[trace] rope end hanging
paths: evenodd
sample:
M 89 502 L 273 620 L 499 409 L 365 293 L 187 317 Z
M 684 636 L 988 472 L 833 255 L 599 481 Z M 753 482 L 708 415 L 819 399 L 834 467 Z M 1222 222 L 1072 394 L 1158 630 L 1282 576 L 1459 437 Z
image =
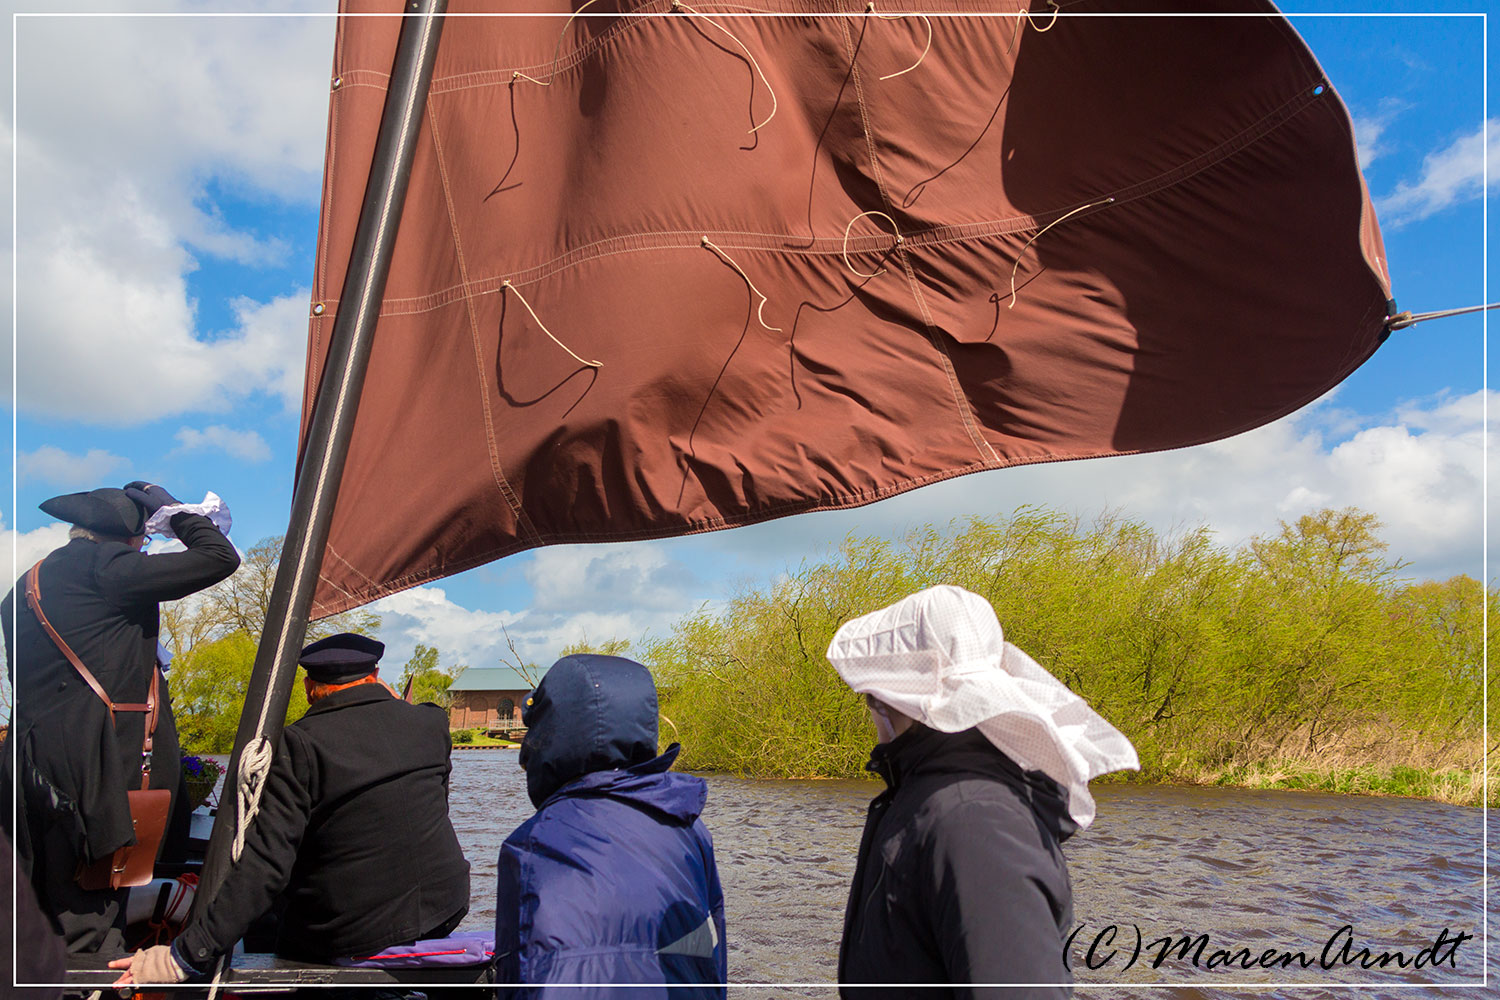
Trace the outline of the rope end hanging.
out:
M 502 290 L 507 290 L 517 298 L 527 310 L 537 324 L 551 340 L 582 365 L 595 369 L 599 369 L 603 367 L 602 361 L 584 359 L 556 337 L 540 319 L 525 298 L 509 279 L 504 279 L 501 286 Z
M 745 54 L 755 72 L 770 95 L 772 103 L 771 111 L 764 120 L 748 129 L 748 133 L 753 134 L 766 125 L 775 117 L 779 106 L 778 98 L 766 75 L 750 50 L 737 36 L 712 18 L 696 10 L 681 0 L 672 0 L 670 11 L 675 12 L 684 11 L 701 19 L 731 39 Z M 753 98 L 753 81 L 752 83 L 752 100 Z
M 1056 25 L 1060 12 L 1060 6 L 1057 0 L 1047 0 L 1047 4 L 1051 9 L 1052 17 L 1045 28 L 1037 28 L 1029 10 L 1023 8 L 1023 12 L 1027 20 L 1038 33 L 1044 33 L 1050 30 Z
M 1012 269 L 1010 299 L 1006 309 L 1013 309 L 1017 298 L 1016 280 L 1020 263 L 1027 250 L 1049 230 L 1060 223 L 1075 215 L 1088 209 L 1113 203 L 1116 199 L 1112 196 L 1080 206 L 1068 212 L 1041 229 L 1025 244 L 1017 255 Z
M 567 18 L 559 34 L 554 50 L 554 54 L 547 81 L 543 81 L 530 76 L 517 70 L 513 71 L 512 83 L 523 79 L 544 87 L 549 87 L 555 78 L 560 57 L 560 51 L 563 40 L 566 36 L 568 28 L 578 15 L 598 0 L 588 0 Z
M 854 224 L 862 218 L 868 216 L 880 216 L 890 222 L 893 228 L 894 242 L 892 250 L 898 248 L 904 244 L 904 238 L 895 219 L 885 212 L 877 210 L 871 210 L 856 215 L 846 226 L 841 253 L 844 262 L 849 271 L 859 277 L 867 279 L 876 277 L 886 273 L 886 269 L 882 267 L 871 273 L 867 274 L 854 268 L 848 257 L 847 249 L 850 233 Z
M 907 74 L 918 68 L 930 52 L 933 41 L 933 30 L 930 18 L 926 14 L 914 13 L 902 13 L 887 15 L 877 14 L 875 0 L 869 0 L 865 9 L 866 15 L 872 15 L 879 19 L 889 21 L 902 19 L 915 16 L 921 19 L 926 29 L 927 37 L 924 47 L 916 62 L 905 69 L 878 77 L 879 81 L 885 81 Z
M 754 284 L 748 275 L 728 254 L 715 244 L 706 235 L 701 237 L 701 246 L 711 251 L 736 271 L 742 278 L 750 289 L 760 300 L 757 309 L 757 320 L 764 329 L 775 332 L 785 332 L 780 328 L 771 326 L 764 320 L 763 311 L 767 302 L 767 298 Z
M 1038 28 L 1027 5 L 1023 5 L 1016 13 L 1016 24 L 1011 41 L 1007 47 L 1007 54 L 1013 49 L 1021 34 L 1023 21 L 1028 24 L 1038 33 L 1044 33 L 1050 30 L 1056 25 L 1060 11 L 1060 5 L 1054 0 L 1046 0 L 1052 11 L 1052 18 L 1046 27 Z

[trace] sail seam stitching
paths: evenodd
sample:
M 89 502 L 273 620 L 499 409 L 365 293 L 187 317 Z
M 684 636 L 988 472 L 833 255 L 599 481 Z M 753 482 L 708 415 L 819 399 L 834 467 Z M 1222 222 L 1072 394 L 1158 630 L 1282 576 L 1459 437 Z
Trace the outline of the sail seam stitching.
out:
M 477 315 L 469 289 L 467 263 L 458 226 L 437 116 L 432 114 L 429 97 L 429 118 L 435 154 L 461 280 L 464 285 L 464 297 L 478 383 L 481 406 L 484 417 L 487 447 L 492 476 L 499 491 L 517 520 L 518 527 L 528 535 L 535 536 L 536 530 L 508 481 L 499 458 L 488 385 L 484 370 L 482 345 L 479 332 Z
M 953 365 L 952 359 L 942 341 L 904 245 L 904 239 L 898 238 L 894 251 L 907 278 L 908 287 L 918 311 L 929 343 L 936 352 L 949 386 L 954 405 L 972 445 L 987 463 L 999 462 L 997 454 L 980 429 L 971 401 L 967 398 Z M 875 141 L 873 122 L 866 102 L 857 60 L 868 19 L 861 24 L 861 45 L 854 46 L 846 18 L 841 20 L 846 46 L 850 48 L 851 78 L 854 86 L 855 100 L 871 163 L 871 172 L 886 213 L 897 211 L 886 184 Z
M 698 249 L 705 233 L 725 248 L 811 257 L 841 255 L 844 243 L 839 237 L 815 238 L 811 245 L 789 246 L 790 241 L 807 239 L 805 234 L 774 234 L 749 231 L 699 229 L 648 231 L 604 238 L 506 276 L 493 276 L 471 281 L 468 288 L 473 295 L 495 294 L 505 279 L 518 286 L 529 285 L 573 267 L 621 254 L 655 250 Z M 1096 210 L 1104 211 L 1150 197 L 1182 183 L 1246 149 L 1300 114 L 1316 97 L 1299 94 L 1215 148 L 1153 178 L 1117 190 L 1113 203 Z M 1040 228 L 1042 219 L 1061 214 L 1105 195 L 1097 195 L 1053 211 L 971 223 L 939 226 L 903 233 L 904 249 L 951 246 Z M 462 300 L 463 288 L 451 287 L 420 296 L 384 301 L 382 315 L 409 315 L 441 309 Z M 850 237 L 847 250 L 852 254 L 883 253 L 890 249 L 889 236 Z M 336 309 L 339 300 L 324 300 L 330 310 Z

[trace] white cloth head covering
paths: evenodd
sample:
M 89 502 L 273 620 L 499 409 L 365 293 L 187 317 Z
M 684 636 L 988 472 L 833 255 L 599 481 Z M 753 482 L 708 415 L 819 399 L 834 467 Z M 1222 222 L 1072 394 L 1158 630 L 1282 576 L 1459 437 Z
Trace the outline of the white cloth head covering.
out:
M 201 504 L 185 504 L 181 503 L 163 506 L 150 516 L 145 526 L 144 533 L 169 538 L 176 538 L 170 522 L 173 516 L 178 513 L 192 513 L 207 516 L 223 535 L 227 536 L 232 525 L 232 519 L 228 506 L 216 493 L 207 492 Z
M 1069 813 L 1081 829 L 1090 825 L 1096 812 L 1087 781 L 1112 770 L 1139 768 L 1137 753 L 1127 738 L 1019 648 L 1004 641 L 1002 628 L 989 601 L 959 587 L 944 585 L 917 592 L 885 608 L 847 622 L 836 633 L 826 654 L 837 672 L 855 692 L 870 695 L 899 712 L 937 731 L 957 732 L 976 727 L 993 744 L 1025 769 L 1041 770 L 1069 791 Z

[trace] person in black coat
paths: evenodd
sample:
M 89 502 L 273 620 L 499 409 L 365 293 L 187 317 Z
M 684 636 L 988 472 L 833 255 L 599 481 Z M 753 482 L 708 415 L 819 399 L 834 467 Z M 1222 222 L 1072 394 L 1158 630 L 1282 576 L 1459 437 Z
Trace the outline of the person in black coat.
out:
M 848 900 L 838 970 L 841 996 L 861 1000 L 873 997 L 1066 997 L 1072 990 L 1064 940 L 1072 920 L 1071 888 L 1061 843 L 1095 816 L 1087 780 L 1107 771 L 1138 765 L 1130 742 L 1026 654 L 1005 641 L 993 609 L 985 599 L 954 586 L 933 587 L 843 625 L 829 647 L 828 658 L 845 682 L 866 698 L 879 740 L 868 766 L 889 785 L 870 805 Z
M 837 975 L 845 997 L 951 997 L 972 995 L 968 990 L 952 988 L 851 989 L 858 983 L 1021 983 L 1054 985 L 994 992 L 996 996 L 1063 997 L 1071 977 L 1063 953 L 1063 939 L 1072 922 L 1071 886 L 1060 844 L 1078 828 L 1067 815 L 1066 798 L 1058 784 L 1038 771 L 1025 772 L 976 730 L 947 734 L 904 719 L 900 736 L 876 746 L 869 765 L 889 786 L 870 804 L 847 907 Z
M 126 890 L 84 890 L 74 880 L 80 862 L 92 863 L 135 841 L 126 791 L 141 787 L 146 713 L 110 710 L 45 631 L 29 605 L 20 580 L 0 605 L 16 709 L 11 737 L 17 744 L 18 769 L 11 775 L 11 754 L 3 755 L 8 787 L 16 790 L 18 823 L 10 830 L 10 809 L 1 810 L 22 871 L 29 877 L 40 904 L 73 953 L 122 950 Z M 69 543 L 46 556 L 38 565 L 39 603 L 48 620 L 115 704 L 145 704 L 158 663 L 159 602 L 182 598 L 227 578 L 240 563 L 236 550 L 205 515 L 169 511 L 179 503 L 159 486 L 134 482 L 124 489 L 103 489 L 51 498 L 40 509 L 73 525 Z M 165 683 L 161 685 L 150 766 L 149 787 L 177 791 L 181 756 Z M 146 520 L 165 506 L 172 530 L 188 549 L 154 556 L 142 553 Z
M 303 717 L 284 731 L 258 811 L 246 835 L 243 853 L 206 909 L 188 922 L 171 946 L 157 946 L 110 964 L 127 970 L 118 983 L 169 983 L 210 973 L 217 957 L 230 951 L 254 921 L 284 898 L 276 949 L 284 957 L 315 962 L 368 955 L 393 945 L 448 935 L 468 911 L 470 871 L 447 813 L 451 746 L 446 712 L 435 705 L 405 703 L 378 680 L 376 664 L 385 647 L 369 637 L 344 633 L 315 642 L 301 652 L 310 707 Z

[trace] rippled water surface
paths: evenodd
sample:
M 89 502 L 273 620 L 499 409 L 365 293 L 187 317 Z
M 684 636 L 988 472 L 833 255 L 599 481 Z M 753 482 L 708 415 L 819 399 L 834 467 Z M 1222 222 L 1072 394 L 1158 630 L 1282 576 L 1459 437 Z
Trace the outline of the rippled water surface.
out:
M 1223 997 L 1231 984 L 1370 984 L 1369 990 L 1259 991 L 1255 995 L 1414 998 L 1410 989 L 1380 989 L 1381 984 L 1478 982 L 1482 974 L 1479 942 L 1471 939 L 1456 947 L 1456 967 L 1361 969 L 1358 964 L 1319 968 L 1206 968 L 1215 951 L 1302 952 L 1317 963 L 1329 938 L 1344 924 L 1353 927 L 1353 953 L 1402 951 L 1409 960 L 1443 931 L 1481 935 L 1481 811 L 1426 802 L 1288 792 L 1105 785 L 1097 788 L 1098 820 L 1064 846 L 1073 880 L 1076 934 L 1070 957 L 1082 996 Z M 865 781 L 760 781 L 710 775 L 705 821 L 713 834 L 726 901 L 732 982 L 825 984 L 834 979 L 843 909 L 866 805 L 882 786 Z M 465 930 L 493 924 L 496 856 L 505 835 L 532 813 L 514 751 L 463 751 L 455 753 L 450 812 L 473 869 L 472 905 Z M 1172 956 L 1153 969 L 1153 939 L 1208 934 L 1198 967 Z M 733 990 L 730 998 L 836 995 L 830 988 L 804 986 Z M 1088 944 L 1114 924 L 1115 958 L 1095 970 L 1084 966 Z M 1109 988 L 1112 983 L 1177 985 L 1177 990 Z M 1097 965 L 1112 949 L 1102 938 L 1092 957 Z M 1140 929 L 1141 956 L 1126 969 Z M 1343 938 L 1329 952 L 1337 960 Z

